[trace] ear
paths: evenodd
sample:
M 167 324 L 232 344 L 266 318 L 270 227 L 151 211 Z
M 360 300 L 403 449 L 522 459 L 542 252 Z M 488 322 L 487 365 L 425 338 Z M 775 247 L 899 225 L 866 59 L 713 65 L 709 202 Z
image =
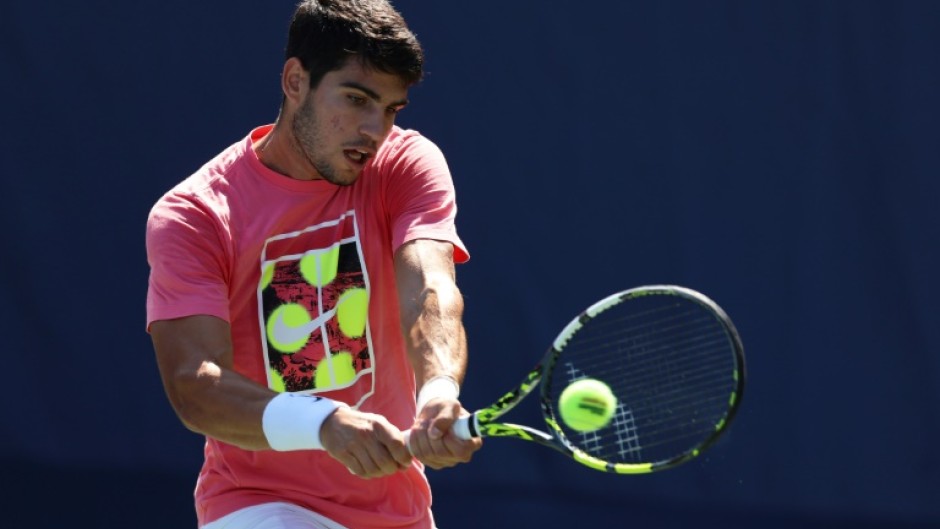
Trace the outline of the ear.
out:
M 309 75 L 302 65 L 298 58 L 292 57 L 286 61 L 283 68 L 281 81 L 283 93 L 286 99 L 295 105 L 299 105 L 303 100 L 309 90 Z

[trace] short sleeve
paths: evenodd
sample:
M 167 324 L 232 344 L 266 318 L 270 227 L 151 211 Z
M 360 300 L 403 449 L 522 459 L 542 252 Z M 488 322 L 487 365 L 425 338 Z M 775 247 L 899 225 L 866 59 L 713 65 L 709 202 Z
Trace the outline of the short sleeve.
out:
M 147 297 L 147 329 L 155 321 L 201 314 L 215 316 L 230 322 L 226 266 L 226 250 L 220 236 L 220 222 L 194 199 L 168 193 L 151 209 L 146 228 L 146 242 L 147 258 L 150 269 Z
M 412 240 L 425 238 L 450 242 L 454 248 L 454 262 L 461 263 L 469 260 L 469 253 L 457 233 L 455 222 L 457 210 L 455 189 L 449 168 L 442 151 L 432 142 L 414 131 L 405 133 L 398 144 L 388 154 L 387 206 L 391 219 L 391 231 L 393 250 Z

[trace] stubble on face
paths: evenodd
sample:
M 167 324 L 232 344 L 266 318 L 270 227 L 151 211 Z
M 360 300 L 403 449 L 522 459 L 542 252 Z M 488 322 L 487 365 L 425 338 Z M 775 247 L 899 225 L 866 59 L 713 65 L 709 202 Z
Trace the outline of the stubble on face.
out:
M 326 134 L 322 128 L 322 124 L 314 111 L 313 98 L 312 94 L 308 94 L 303 103 L 293 115 L 291 119 L 292 146 L 299 155 L 303 157 L 316 172 L 319 177 L 335 185 L 346 186 L 351 185 L 355 182 L 359 175 L 355 173 L 348 175 L 342 175 L 327 158 L 327 153 L 322 152 L 322 146 L 326 144 Z

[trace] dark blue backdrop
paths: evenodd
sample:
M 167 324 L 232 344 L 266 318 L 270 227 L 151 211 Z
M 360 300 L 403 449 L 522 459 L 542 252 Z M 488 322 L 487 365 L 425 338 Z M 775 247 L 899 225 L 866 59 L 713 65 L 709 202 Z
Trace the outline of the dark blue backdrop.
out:
M 640 477 L 614 477 L 586 470 L 546 450 L 493 439 L 470 465 L 431 474 L 440 525 L 445 529 L 477 527 L 483 515 L 491 526 L 590 525 L 612 515 L 659 527 L 686 527 L 701 518 L 732 527 L 896 527 L 940 524 L 940 329 L 936 304 L 940 258 L 938 90 L 940 3 L 909 1 L 698 2 L 694 1 L 461 3 L 396 1 L 427 49 L 428 75 L 399 121 L 432 137 L 447 154 L 460 196 L 459 228 L 474 258 L 459 269 L 472 354 L 464 404 L 475 408 L 517 380 L 570 317 L 599 296 L 638 284 L 664 282 L 689 285 L 713 297 L 734 317 L 749 355 L 749 389 L 733 432 L 700 461 L 672 472 Z M 149 207 L 162 192 L 214 154 L 277 114 L 281 52 L 292 2 L 17 2 L 0 7 L 3 185 L 0 322 L 7 361 L 1 388 L 0 463 L 8 487 L 1 510 L 26 527 L 127 527 L 194 527 L 190 493 L 201 455 L 201 439 L 179 425 L 163 395 L 143 319 L 147 275 L 142 232 Z M 516 420 L 537 420 L 534 404 Z

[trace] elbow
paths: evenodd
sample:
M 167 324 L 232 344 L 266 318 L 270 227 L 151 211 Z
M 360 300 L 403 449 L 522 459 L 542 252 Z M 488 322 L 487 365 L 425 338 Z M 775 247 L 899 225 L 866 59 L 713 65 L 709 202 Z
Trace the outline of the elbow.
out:
M 208 396 L 218 384 L 221 377 L 221 369 L 214 363 L 204 362 L 196 371 L 182 371 L 175 374 L 166 384 L 166 390 L 168 398 L 178 418 L 185 427 L 195 433 L 207 435 L 206 429 L 211 416 L 211 411 L 207 405 L 209 401 Z
M 173 407 L 177 417 L 185 428 L 194 433 L 202 435 L 206 435 L 207 433 L 204 429 L 200 427 L 201 422 L 199 419 L 199 414 L 195 411 L 195 407 L 189 406 L 185 400 L 175 400 L 173 403 Z

